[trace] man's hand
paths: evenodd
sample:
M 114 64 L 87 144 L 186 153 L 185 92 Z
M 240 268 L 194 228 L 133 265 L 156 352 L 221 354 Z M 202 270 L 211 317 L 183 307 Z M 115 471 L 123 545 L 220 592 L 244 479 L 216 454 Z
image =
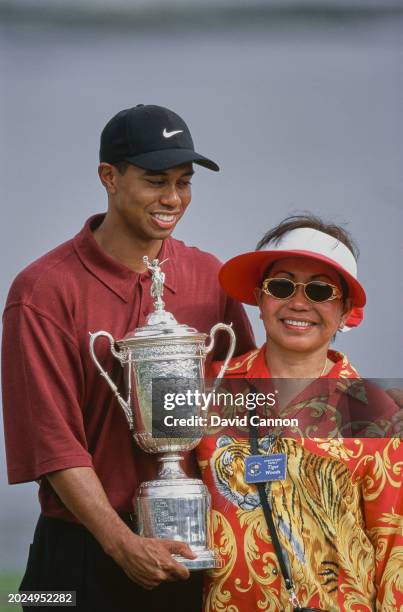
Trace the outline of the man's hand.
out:
M 178 554 L 191 560 L 196 557 L 188 545 L 183 542 L 172 540 L 145 538 L 132 534 L 130 538 L 126 539 L 124 543 L 119 545 L 116 550 L 109 552 L 115 561 L 121 566 L 130 579 L 146 589 L 154 588 L 164 581 L 185 580 L 189 578 L 189 570 L 183 565 L 173 559 L 172 554 Z
M 403 390 L 395 388 L 393 388 L 386 391 L 392 399 L 393 399 L 400 409 L 397 413 L 393 415 L 392 419 L 394 432 L 400 437 L 403 437 Z
M 106 554 L 110 555 L 128 576 L 132 580 L 146 589 L 152 589 L 164 581 L 185 580 L 190 576 L 187 568 L 173 559 L 171 554 L 179 554 L 192 560 L 195 556 L 187 544 L 172 540 L 145 538 L 135 535 L 123 521 L 112 507 L 94 470 L 86 467 L 76 467 L 55 472 L 47 475 L 49 481 L 64 504 L 94 536 L 99 542 Z

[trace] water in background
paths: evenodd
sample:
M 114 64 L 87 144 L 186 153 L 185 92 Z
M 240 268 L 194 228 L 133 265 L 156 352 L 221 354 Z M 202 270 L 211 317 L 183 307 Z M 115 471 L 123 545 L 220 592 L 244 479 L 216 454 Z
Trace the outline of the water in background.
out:
M 337 342 L 365 376 L 400 377 L 403 354 L 401 331 L 403 327 L 402 300 L 402 182 L 403 132 L 401 123 L 403 43 L 401 20 L 283 24 L 278 28 L 270 22 L 195 27 L 165 28 L 163 24 L 141 28 L 67 27 L 10 24 L 1 30 L 0 53 L 4 87 L 1 102 L 2 149 L 0 163 L 3 216 L 1 227 L 0 289 L 3 303 L 14 274 L 35 258 L 76 233 L 90 214 L 105 209 L 105 196 L 96 178 L 97 154 L 100 129 L 117 110 L 139 103 L 157 103 L 173 108 L 189 122 L 199 151 L 219 162 L 223 168 L 219 176 L 197 167 L 192 204 L 175 235 L 225 258 L 252 248 L 265 230 L 291 212 L 307 209 L 338 222 L 346 221 L 361 250 L 360 271 L 369 299 L 363 327 L 344 336 Z M 1 478 L 0 569 L 23 567 L 38 509 L 35 484 L 7 487 L 4 471 Z M 259 341 L 263 340 L 257 316 L 250 308 Z

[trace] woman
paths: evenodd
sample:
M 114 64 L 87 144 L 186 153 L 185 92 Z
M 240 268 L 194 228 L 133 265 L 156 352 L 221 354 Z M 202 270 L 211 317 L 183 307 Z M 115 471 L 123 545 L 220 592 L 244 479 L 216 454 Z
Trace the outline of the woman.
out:
M 228 435 L 205 437 L 197 449 L 199 464 L 212 496 L 214 541 L 224 565 L 208 574 L 205 581 L 205 611 L 212 612 L 290 611 L 301 605 L 329 611 L 397 611 L 403 603 L 402 561 L 403 557 L 401 475 L 403 466 L 402 445 L 397 439 L 311 437 L 304 434 L 304 438 L 265 437 L 256 443 L 251 439 Z M 364 290 L 357 279 L 356 252 L 349 236 L 341 227 L 325 224 L 315 217 L 291 217 L 267 233 L 258 246 L 258 251 L 241 255 L 226 263 L 220 273 L 220 282 L 227 294 L 245 303 L 258 305 L 267 336 L 266 345 L 233 360 L 225 375 L 227 379 L 244 378 L 254 387 L 255 379 L 335 379 L 332 392 L 324 399 L 313 384 L 304 383 L 287 410 L 303 405 L 314 407 L 316 413 L 327 414 L 345 397 L 347 386 L 359 376 L 345 355 L 328 348 L 337 331 L 358 325 L 361 320 L 366 298 Z M 286 477 L 261 485 L 245 481 L 245 459 L 252 454 L 287 458 Z M 349 397 L 355 407 L 367 412 L 369 406 L 381 402 L 387 412 L 396 408 L 388 397 L 378 389 L 365 387 L 371 398 Z M 268 529 L 269 513 L 273 517 L 275 534 L 270 538 Z M 276 552 L 272 542 L 279 540 L 281 550 Z M 213 364 L 211 375 L 217 373 L 219 364 Z M 286 590 L 284 575 L 289 582 Z

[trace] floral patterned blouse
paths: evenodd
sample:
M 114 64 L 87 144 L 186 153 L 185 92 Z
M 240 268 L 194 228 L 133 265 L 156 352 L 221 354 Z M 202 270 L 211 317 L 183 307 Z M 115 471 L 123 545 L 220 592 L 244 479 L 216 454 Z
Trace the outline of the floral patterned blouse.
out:
M 279 437 L 270 451 L 287 453 L 287 479 L 273 482 L 266 489 L 271 502 L 279 539 L 287 554 L 300 605 L 320 608 L 329 612 L 381 610 L 385 612 L 403 611 L 403 442 L 396 438 L 367 438 L 309 437 Z M 279 568 L 255 485 L 246 483 L 244 477 L 244 458 L 251 454 L 249 439 L 217 434 L 203 438 L 197 449 L 199 466 L 212 497 L 212 522 L 214 545 L 222 560 L 222 567 L 205 573 L 204 612 L 289 612 L 293 609 Z M 263 347 L 232 360 L 224 377 L 251 379 L 270 378 Z M 345 355 L 329 350 L 328 356 L 335 364 L 326 378 L 336 379 L 340 394 L 345 379 L 360 379 Z M 371 401 L 384 401 L 394 412 L 396 407 L 386 394 L 376 388 Z M 314 408 L 331 408 L 329 396 L 326 401 L 319 397 L 312 397 Z M 220 364 L 212 365 L 211 376 L 216 375 Z M 357 399 L 365 409 L 365 397 Z

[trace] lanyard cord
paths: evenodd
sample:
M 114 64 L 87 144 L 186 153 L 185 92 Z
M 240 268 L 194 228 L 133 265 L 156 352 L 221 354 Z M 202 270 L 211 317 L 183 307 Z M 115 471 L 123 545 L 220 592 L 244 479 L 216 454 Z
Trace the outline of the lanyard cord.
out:
M 290 595 L 290 601 L 295 605 L 299 606 L 299 603 L 295 593 L 295 587 L 286 562 L 285 553 L 282 548 L 279 540 L 274 522 L 270 504 L 269 504 L 265 489 L 264 483 L 256 483 L 260 501 L 268 528 L 274 548 L 279 564 L 282 575 L 284 579 L 286 588 Z M 252 454 L 258 455 L 260 454 L 257 441 L 258 435 L 258 425 L 252 425 L 249 418 L 249 440 Z M 250 416 L 256 415 L 256 409 L 250 412 Z

